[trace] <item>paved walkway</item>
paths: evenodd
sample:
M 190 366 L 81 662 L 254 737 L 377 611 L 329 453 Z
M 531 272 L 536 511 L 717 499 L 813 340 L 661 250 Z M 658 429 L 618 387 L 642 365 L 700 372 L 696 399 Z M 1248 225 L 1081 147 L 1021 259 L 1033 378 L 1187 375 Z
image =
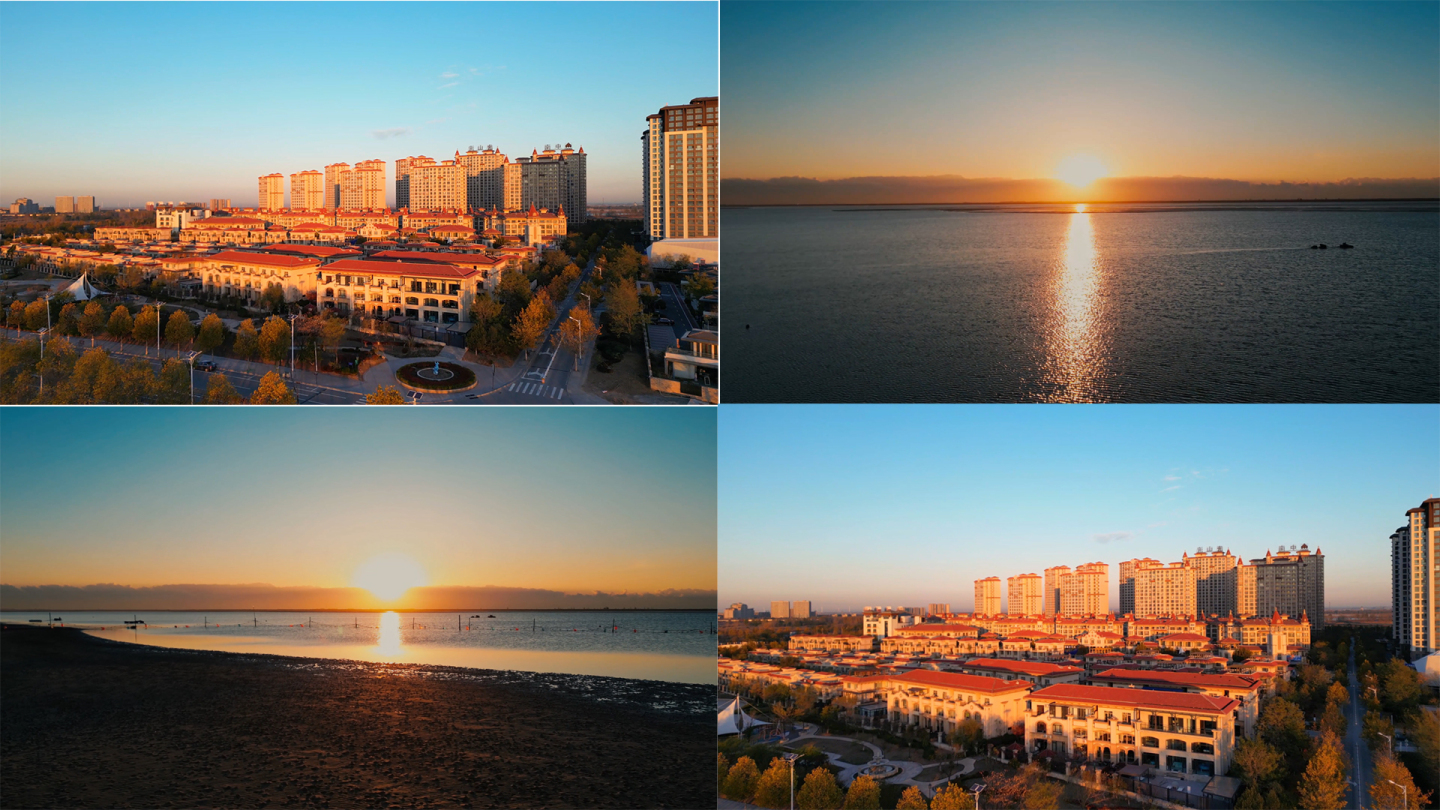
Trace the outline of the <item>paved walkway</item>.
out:
M 900 769 L 900 773 L 882 781 L 905 786 L 918 786 L 927 797 L 932 797 L 937 789 L 953 780 L 970 775 L 975 769 L 975 758 L 967 757 L 955 761 L 961 768 L 954 774 L 941 780 L 921 781 L 916 778 L 925 768 L 938 763 L 920 763 L 905 761 L 891 761 L 884 758 L 880 747 L 870 742 L 856 738 L 832 735 L 819 732 L 818 727 L 808 724 L 798 724 L 801 730 L 799 734 L 789 738 L 791 746 L 807 739 L 846 741 L 866 747 L 873 754 L 871 762 L 857 765 L 843 762 L 839 754 L 825 752 L 830 763 L 841 771 L 837 780 L 843 785 L 848 785 L 863 769 L 872 765 L 891 765 Z

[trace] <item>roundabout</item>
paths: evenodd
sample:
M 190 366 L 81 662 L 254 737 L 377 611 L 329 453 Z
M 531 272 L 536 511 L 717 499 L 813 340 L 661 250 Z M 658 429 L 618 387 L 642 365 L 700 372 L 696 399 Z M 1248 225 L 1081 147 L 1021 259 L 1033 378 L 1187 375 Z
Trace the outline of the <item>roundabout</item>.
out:
M 470 370 L 457 364 L 440 361 L 409 363 L 395 370 L 395 377 L 400 384 L 409 389 L 424 392 L 450 392 L 468 390 L 477 384 L 476 375 Z

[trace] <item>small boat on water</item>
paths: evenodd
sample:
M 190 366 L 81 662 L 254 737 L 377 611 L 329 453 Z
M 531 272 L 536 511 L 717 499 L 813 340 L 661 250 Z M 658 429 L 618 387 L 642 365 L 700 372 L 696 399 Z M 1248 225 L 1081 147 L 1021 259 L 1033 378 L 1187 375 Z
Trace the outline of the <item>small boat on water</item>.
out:
M 1347 243 L 1342 242 L 1341 244 L 1337 246 L 1340 249 L 1352 249 L 1355 247 Z
M 497 618 L 492 614 L 490 615 L 488 615 L 487 618 L 491 618 L 492 619 Z

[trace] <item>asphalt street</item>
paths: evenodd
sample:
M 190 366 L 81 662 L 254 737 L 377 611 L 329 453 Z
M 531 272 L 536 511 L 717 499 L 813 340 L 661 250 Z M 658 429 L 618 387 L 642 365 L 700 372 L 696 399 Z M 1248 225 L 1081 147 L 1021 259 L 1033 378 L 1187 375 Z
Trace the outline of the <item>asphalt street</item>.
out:
M 1350 696 L 1345 746 L 1351 760 L 1352 768 L 1347 806 L 1359 810 L 1364 810 L 1370 783 L 1373 777 L 1373 765 L 1368 745 L 1361 734 L 1365 710 L 1364 705 L 1360 698 L 1360 685 L 1357 674 L 1355 659 L 1356 640 L 1352 635 L 1348 667 L 1348 683 Z

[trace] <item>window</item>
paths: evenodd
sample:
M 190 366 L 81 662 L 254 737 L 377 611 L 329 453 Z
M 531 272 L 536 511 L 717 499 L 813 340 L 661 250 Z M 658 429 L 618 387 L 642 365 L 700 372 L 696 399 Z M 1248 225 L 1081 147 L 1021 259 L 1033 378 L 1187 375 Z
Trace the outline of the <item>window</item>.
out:
M 412 305 L 419 306 L 419 299 L 415 297 L 406 297 L 404 303 L 408 305 Z
M 1160 747 L 1158 738 L 1148 736 L 1140 738 L 1140 743 L 1142 747 L 1147 747 L 1156 748 Z

